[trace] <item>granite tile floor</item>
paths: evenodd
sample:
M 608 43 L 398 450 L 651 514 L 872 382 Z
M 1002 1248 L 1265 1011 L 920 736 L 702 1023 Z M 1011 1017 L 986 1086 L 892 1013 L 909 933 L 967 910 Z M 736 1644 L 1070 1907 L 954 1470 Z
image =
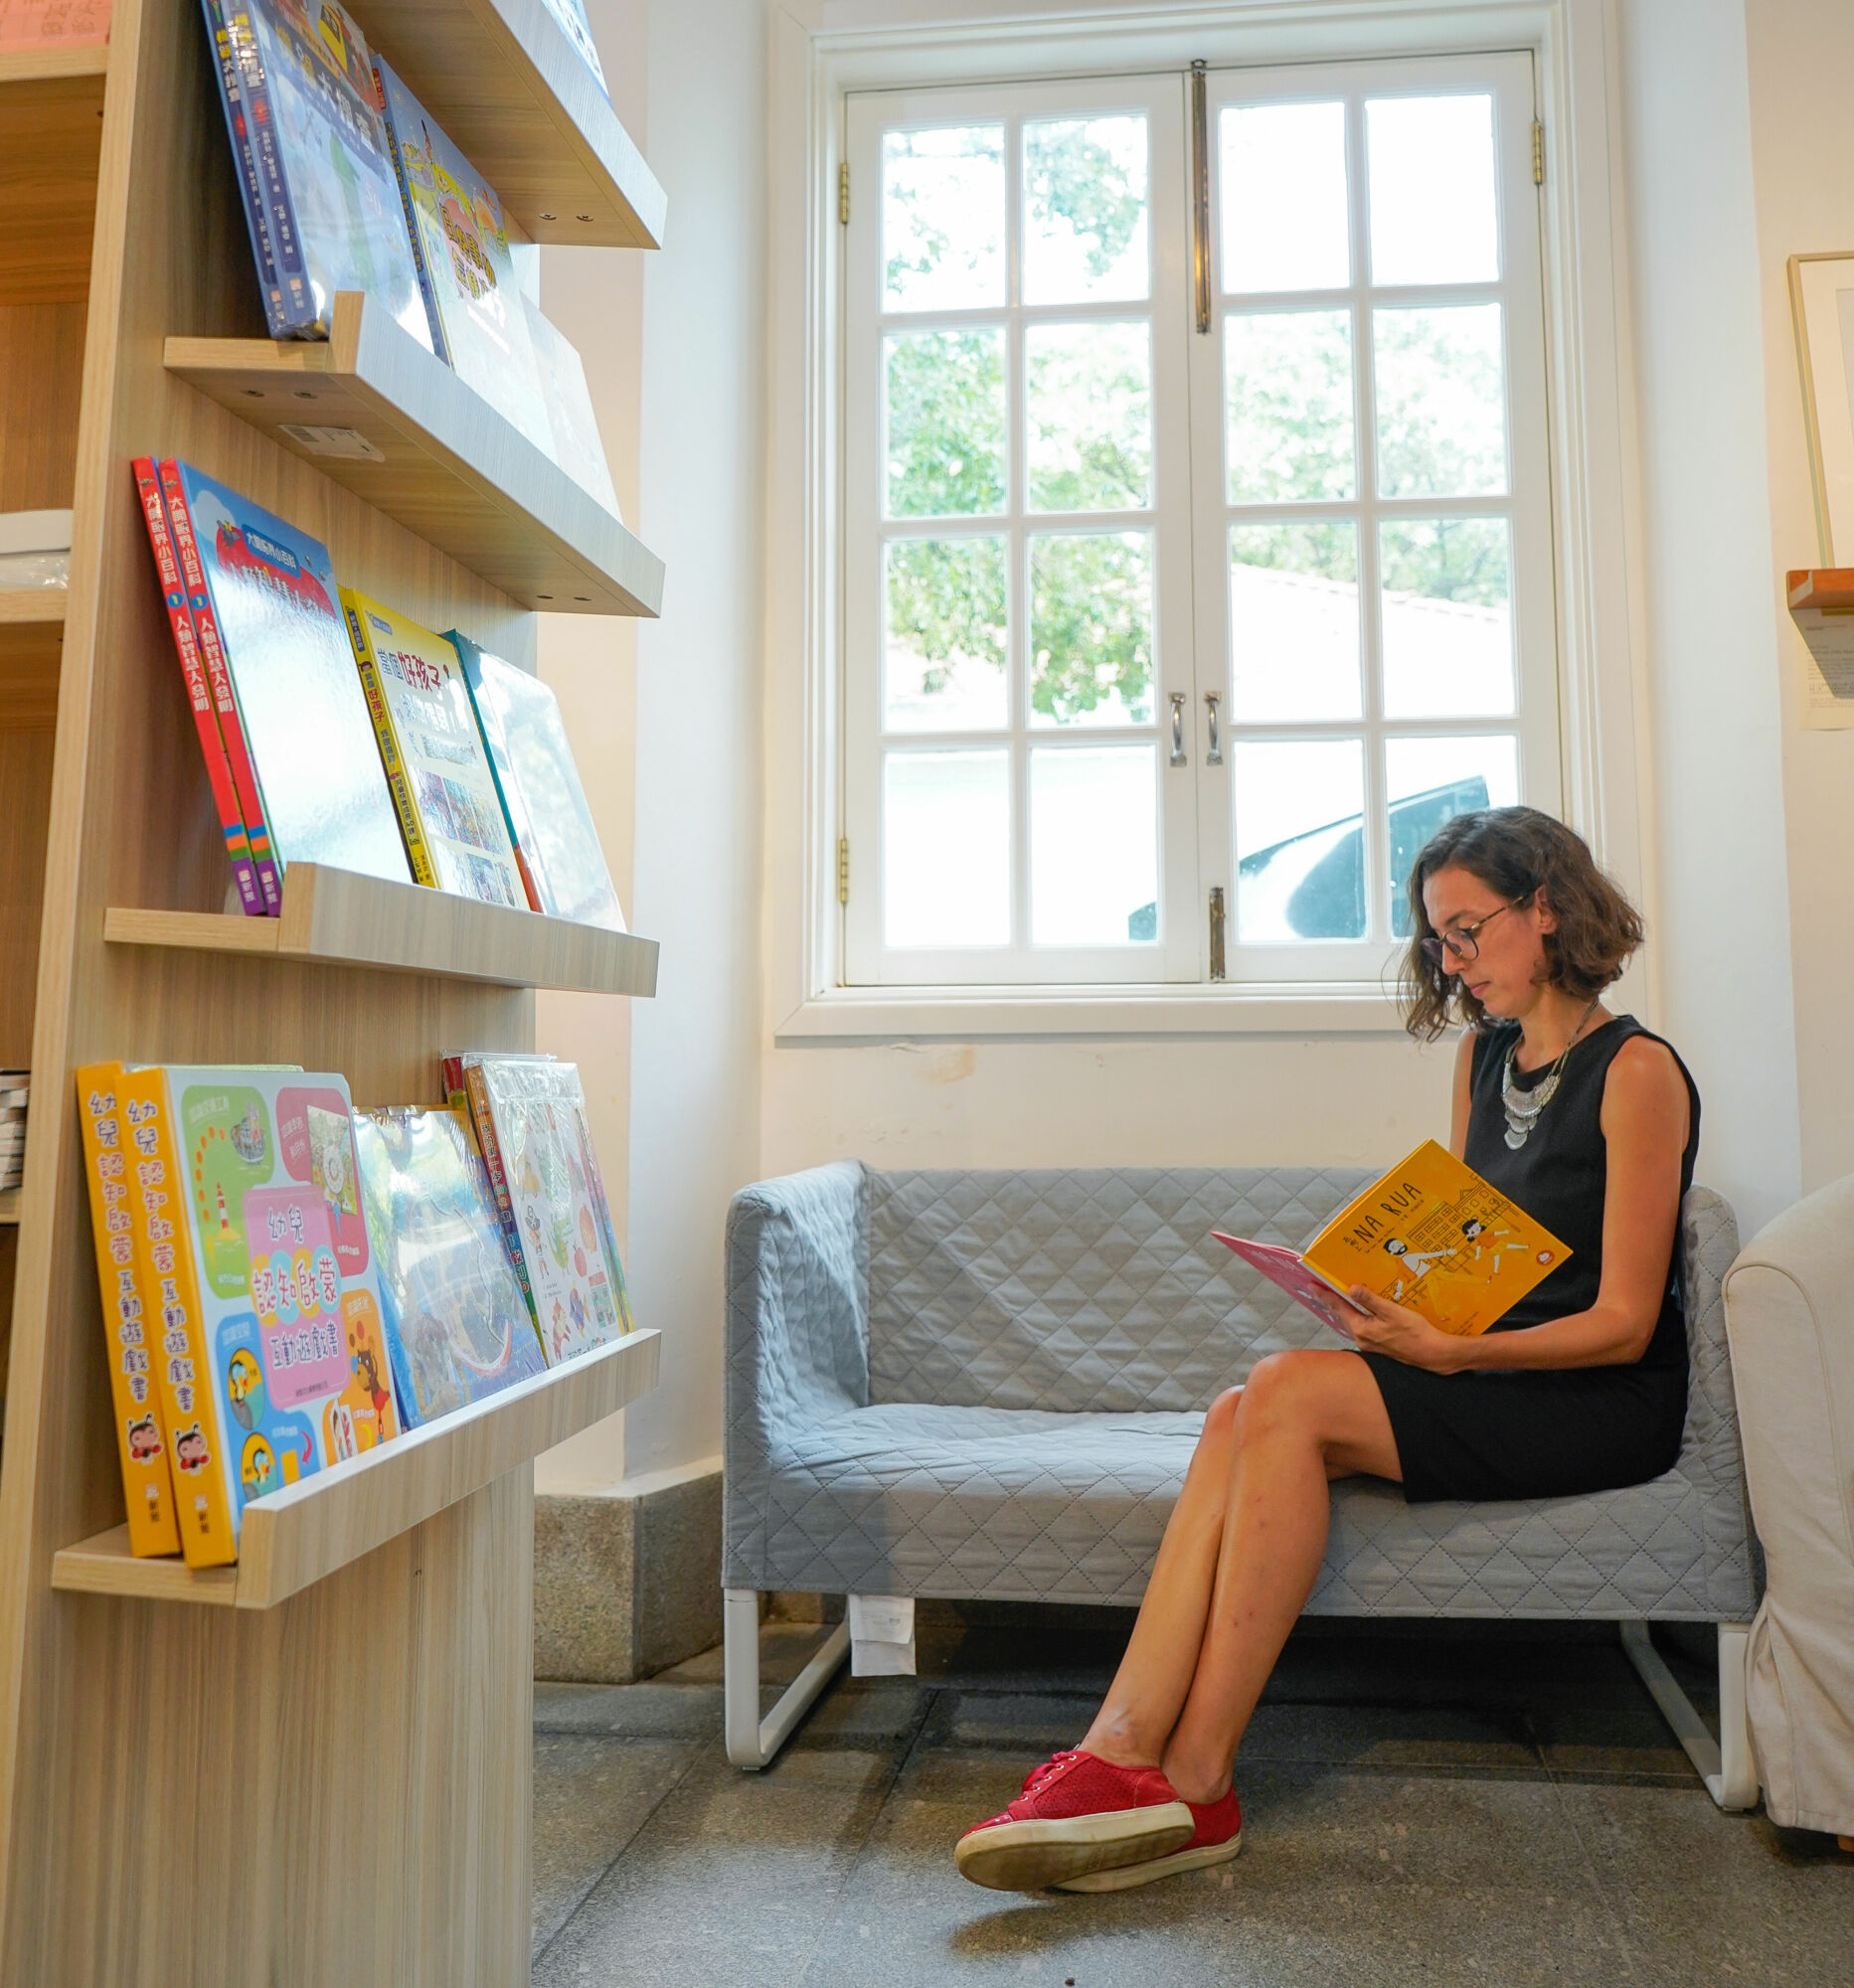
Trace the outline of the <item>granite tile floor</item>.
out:
M 941 1608 L 923 1630 L 917 1679 L 839 1680 L 765 1774 L 741 1775 L 723 1753 L 719 1649 L 630 1688 L 536 1685 L 534 1980 L 538 1988 L 719 1988 L 761 1983 L 803 1988 L 1005 1983 L 1111 1988 L 1177 1983 L 1360 1988 L 1734 1982 L 1769 1988 L 1854 1985 L 1854 1861 L 1827 1838 L 1718 1813 L 1611 1636 L 1598 1626 L 1308 1623 L 1293 1636 L 1260 1709 L 1238 1765 L 1248 1834 L 1235 1864 L 1114 1897 L 1014 1896 L 978 1891 L 957 1878 L 948 1851 L 959 1830 L 1006 1802 L 1036 1759 L 1081 1736 L 1131 1624 L 1119 1611 Z M 770 1623 L 761 1632 L 767 1703 L 816 1641 L 818 1629 Z M 1663 1651 L 1706 1711 L 1705 1640 L 1678 1631 Z

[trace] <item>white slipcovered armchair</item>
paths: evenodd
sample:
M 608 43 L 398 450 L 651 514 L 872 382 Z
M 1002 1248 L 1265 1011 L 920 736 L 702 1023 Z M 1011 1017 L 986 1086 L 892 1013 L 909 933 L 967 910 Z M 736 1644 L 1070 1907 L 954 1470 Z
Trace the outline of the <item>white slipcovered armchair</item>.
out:
M 1723 1283 L 1728 1335 L 1755 1526 L 1767 1561 L 1767 1586 L 1751 1632 L 1747 1665 L 1748 1710 L 1768 1813 L 1777 1823 L 1854 1837 L 1854 1176 L 1815 1193 L 1777 1218 L 1739 1255 Z

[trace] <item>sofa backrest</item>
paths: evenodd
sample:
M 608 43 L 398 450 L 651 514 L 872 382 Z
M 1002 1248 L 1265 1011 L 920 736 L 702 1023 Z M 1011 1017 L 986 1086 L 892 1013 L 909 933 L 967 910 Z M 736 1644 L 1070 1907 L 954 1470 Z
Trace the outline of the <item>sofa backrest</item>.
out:
M 870 1172 L 869 1182 L 868 1345 L 870 1401 L 1084 1411 L 1201 1408 L 1269 1351 L 1340 1343 L 1309 1314 L 1211 1238 L 1214 1229 L 1298 1248 L 1375 1176 L 1369 1170 L 1277 1168 Z M 1683 1212 L 1695 1396 L 1689 1410 L 1689 1439 L 1713 1435 L 1732 1408 L 1717 1279 L 1736 1244 L 1730 1208 L 1708 1190 L 1695 1188 Z

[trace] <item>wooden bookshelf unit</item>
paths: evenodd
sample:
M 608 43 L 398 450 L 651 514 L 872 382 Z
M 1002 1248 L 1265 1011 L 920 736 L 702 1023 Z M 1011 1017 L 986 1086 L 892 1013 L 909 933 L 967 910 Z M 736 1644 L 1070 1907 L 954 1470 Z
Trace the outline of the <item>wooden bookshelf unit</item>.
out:
M 447 1049 L 533 1050 L 537 987 L 647 996 L 657 980 L 653 942 L 301 863 L 288 870 L 280 918 L 225 916 L 226 857 L 129 472 L 134 455 L 182 456 L 327 544 L 342 581 L 533 669 L 538 610 L 654 614 L 664 577 L 651 553 L 394 325 L 345 297 L 326 345 L 268 341 L 200 0 L 113 0 L 109 47 L 0 63 L 0 509 L 74 509 L 69 590 L 0 597 L 0 1061 L 35 1073 L 24 1188 L 0 1203 L 0 1982 L 79 1988 L 507 1988 L 527 1981 L 531 1932 L 533 1456 L 652 1387 L 660 1345 L 647 1329 L 251 1505 L 238 1567 L 207 1573 L 129 1557 L 72 1074 L 91 1061 L 287 1063 L 345 1073 L 358 1106 L 434 1100 L 435 1059 Z M 360 25 L 500 191 L 530 240 L 649 248 L 662 236 L 664 196 L 542 0 L 349 0 Z M 321 457 L 281 431 L 287 422 L 355 428 L 382 459 Z

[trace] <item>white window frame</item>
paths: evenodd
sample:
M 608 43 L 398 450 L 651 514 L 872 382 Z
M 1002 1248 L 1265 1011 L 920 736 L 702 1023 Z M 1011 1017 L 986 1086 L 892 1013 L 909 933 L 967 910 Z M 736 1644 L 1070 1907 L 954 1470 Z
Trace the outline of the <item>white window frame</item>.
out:
M 774 1042 L 1256 1033 L 1297 1037 L 1389 1032 L 1400 1026 L 1393 992 L 1381 983 L 1141 987 L 845 988 L 836 866 L 843 825 L 839 753 L 843 349 L 837 198 L 846 94 L 859 89 L 1181 70 L 1200 57 L 1214 68 L 1523 50 L 1536 62 L 1546 160 L 1543 225 L 1563 811 L 1626 888 L 1642 893 L 1650 866 L 1642 832 L 1641 598 L 1629 565 L 1638 530 L 1634 498 L 1634 400 L 1626 366 L 1620 152 L 1613 124 L 1614 30 L 1603 0 L 1469 0 L 1355 7 L 1347 0 L 1258 1 L 1169 13 L 1018 0 L 991 19 L 987 0 L 967 0 L 956 18 L 896 22 L 887 0 L 789 0 L 772 10 L 767 229 L 768 355 L 765 1001 Z

